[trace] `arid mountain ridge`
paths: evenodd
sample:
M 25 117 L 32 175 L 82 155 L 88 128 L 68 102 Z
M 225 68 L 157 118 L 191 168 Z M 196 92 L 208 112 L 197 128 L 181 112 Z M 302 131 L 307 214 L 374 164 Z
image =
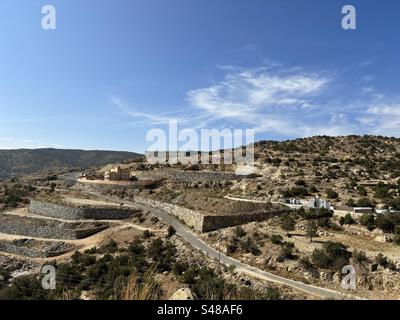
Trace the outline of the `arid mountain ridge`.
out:
M 293 168 L 298 163 L 294 160 L 296 156 L 307 157 L 306 162 L 311 161 L 316 165 L 318 161 L 325 162 L 348 162 L 352 161 L 359 162 L 362 166 L 375 172 L 378 177 L 380 172 L 387 172 L 391 169 L 391 176 L 400 176 L 400 151 L 400 139 L 391 137 L 373 136 L 346 136 L 340 137 L 317 136 L 313 137 L 284 141 L 260 141 L 255 143 L 255 155 L 257 163 L 271 163 L 276 165 L 286 163 Z M 14 176 L 33 173 L 44 170 L 75 168 L 85 169 L 94 166 L 100 166 L 112 163 L 116 163 L 138 158 L 140 154 L 132 152 L 120 151 L 105 151 L 95 150 L 91 151 L 63 149 L 17 149 L 13 150 L 0 150 L 0 181 Z
M 116 163 L 140 157 L 141 155 L 137 153 L 121 151 L 105 151 L 95 150 L 91 151 L 62 149 L 17 149 L 13 150 L 0 150 L 0 180 L 4 180 L 16 176 L 33 173 L 45 170 L 56 170 L 73 168 L 84 169 L 94 166 L 100 166 L 112 163 Z

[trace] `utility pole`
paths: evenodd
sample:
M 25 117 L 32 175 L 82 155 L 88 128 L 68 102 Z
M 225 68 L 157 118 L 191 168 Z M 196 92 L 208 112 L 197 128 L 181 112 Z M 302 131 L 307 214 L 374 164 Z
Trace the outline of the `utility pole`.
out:
M 218 246 L 218 258 L 220 273 L 222 273 L 221 262 L 221 250 L 220 246 L 221 242 L 221 234 L 219 231 L 218 235 L 219 233 Z

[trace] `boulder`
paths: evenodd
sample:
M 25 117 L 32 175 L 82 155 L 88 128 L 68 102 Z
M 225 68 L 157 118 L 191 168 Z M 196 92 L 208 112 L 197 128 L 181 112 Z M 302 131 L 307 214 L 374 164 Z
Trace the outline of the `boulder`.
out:
M 170 300 L 194 300 L 193 294 L 189 288 L 182 288 L 178 290 L 171 296 Z
M 381 236 L 376 236 L 374 239 L 374 241 L 382 243 L 386 243 L 388 239 L 387 238 L 385 235 L 379 235 Z

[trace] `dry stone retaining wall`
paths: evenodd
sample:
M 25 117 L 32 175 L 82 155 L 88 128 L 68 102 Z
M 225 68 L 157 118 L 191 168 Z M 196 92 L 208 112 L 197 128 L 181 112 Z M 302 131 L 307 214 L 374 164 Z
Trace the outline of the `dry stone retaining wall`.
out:
M 109 227 L 107 225 L 79 230 L 70 229 L 66 228 L 62 228 L 47 226 L 29 225 L 12 222 L 0 222 L 0 232 L 6 234 L 19 235 L 27 237 L 45 238 L 52 239 L 63 239 L 72 240 L 85 238 L 97 233 Z
M 149 206 L 160 209 L 178 218 L 183 221 L 188 225 L 193 227 L 196 230 L 203 232 L 203 224 L 204 214 L 200 213 L 196 211 L 181 207 L 176 205 L 158 201 L 141 197 L 134 196 L 134 201 L 137 203 Z
M 243 176 L 239 176 L 233 173 L 225 172 L 203 171 L 194 171 L 172 170 L 164 170 L 157 171 L 136 171 L 135 175 L 139 177 L 139 179 L 161 179 L 174 180 L 186 182 L 203 181 L 218 181 L 239 180 L 243 179 Z
M 25 239 L 17 240 L 10 242 L 0 242 L 0 251 L 5 252 L 12 254 L 34 258 L 45 258 L 58 256 L 72 250 L 73 246 L 63 242 L 53 243 L 41 248 L 32 248 L 28 247 L 30 243 L 35 243 L 35 240 Z
M 138 196 L 134 196 L 133 200 L 134 202 L 156 208 L 164 211 L 176 217 L 199 232 L 209 232 L 223 228 L 230 227 L 255 221 L 262 221 L 280 212 L 258 212 L 236 215 L 206 215 L 200 212 L 182 207 L 177 205 L 154 200 Z M 110 190 L 109 188 L 100 188 L 92 186 L 90 188 L 82 184 L 77 184 L 77 188 L 82 188 L 89 191 L 96 190 L 100 192 Z
M 74 220 L 91 219 L 100 220 L 125 219 L 129 218 L 133 214 L 133 210 L 124 208 L 118 208 L 108 207 L 100 208 L 82 207 L 78 207 L 70 206 L 62 204 L 58 204 L 37 200 L 31 200 L 29 207 L 29 212 L 40 215 L 56 218 L 68 220 Z
M 196 230 L 202 232 L 208 232 L 217 230 L 223 228 L 235 226 L 254 221 L 261 221 L 271 217 L 273 213 L 264 211 L 260 211 L 252 213 L 237 215 L 206 215 L 200 212 L 185 208 L 176 205 L 136 196 L 134 199 L 135 202 L 160 209 L 178 218 Z

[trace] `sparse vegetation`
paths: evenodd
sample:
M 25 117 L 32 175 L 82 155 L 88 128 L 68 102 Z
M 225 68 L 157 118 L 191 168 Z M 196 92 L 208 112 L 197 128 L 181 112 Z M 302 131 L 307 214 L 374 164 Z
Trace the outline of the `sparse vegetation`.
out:
M 326 191 L 328 199 L 337 199 L 339 196 L 339 194 L 335 191 L 331 189 L 329 189 Z
M 328 242 L 324 244 L 322 249 L 315 249 L 312 254 L 312 264 L 320 268 L 326 269 L 330 269 L 334 271 L 339 271 L 344 266 L 349 264 L 349 260 L 352 254 L 347 250 L 347 247 L 340 243 Z
M 364 226 L 368 228 L 367 229 L 371 231 L 372 230 L 375 228 L 375 217 L 374 215 L 369 213 L 366 213 L 362 215 L 360 219 L 360 223 Z
M 281 228 L 286 231 L 288 236 L 290 235 L 289 232 L 294 230 L 295 228 L 295 222 L 293 218 L 289 215 L 283 215 L 281 219 Z
M 350 213 L 346 214 L 343 218 L 342 216 L 339 220 L 340 225 L 351 225 L 356 223 L 354 219 L 352 217 Z
M 306 236 L 310 238 L 310 242 L 312 242 L 314 237 L 318 236 L 317 235 L 318 228 L 316 222 L 312 220 L 308 222 L 306 228 Z

